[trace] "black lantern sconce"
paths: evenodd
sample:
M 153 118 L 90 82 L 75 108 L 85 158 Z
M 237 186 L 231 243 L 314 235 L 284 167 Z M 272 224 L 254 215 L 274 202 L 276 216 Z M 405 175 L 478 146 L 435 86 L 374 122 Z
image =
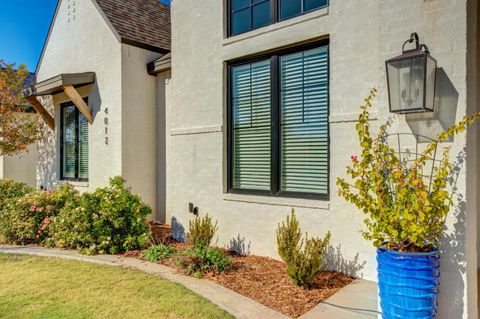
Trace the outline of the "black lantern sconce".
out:
M 386 67 L 390 112 L 397 113 L 411 113 L 434 112 L 437 62 L 430 56 L 428 48 L 423 44 L 419 45 L 419 38 L 417 33 L 412 33 L 409 40 L 405 41 L 402 47 L 402 53 L 401 55 L 386 61 Z M 415 49 L 405 50 L 405 45 L 415 43 Z

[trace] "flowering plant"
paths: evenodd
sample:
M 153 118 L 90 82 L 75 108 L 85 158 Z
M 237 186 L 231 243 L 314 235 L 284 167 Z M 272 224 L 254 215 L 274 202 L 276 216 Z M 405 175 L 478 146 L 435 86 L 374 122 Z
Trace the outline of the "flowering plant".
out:
M 52 221 L 49 227 L 52 234 L 52 240 L 55 246 L 65 248 L 72 248 L 77 249 L 86 254 L 105 253 L 115 254 L 129 250 L 140 249 L 146 246 L 150 237 L 147 218 L 151 213 L 151 208 L 137 195 L 133 194 L 129 188 L 125 186 L 126 181 L 121 177 L 115 177 L 110 180 L 109 186 L 97 189 L 92 193 L 84 193 L 75 201 L 69 202 Z
M 449 137 L 459 134 L 480 117 L 480 113 L 476 113 L 470 117 L 466 117 L 443 133 L 439 135 L 438 139 L 430 142 L 415 160 L 407 161 L 400 160 L 394 149 L 386 143 L 388 123 L 381 126 L 375 140 L 371 134 L 369 111 L 377 91 L 373 89 L 361 109 L 356 129 L 360 145 L 362 150 L 360 158 L 352 154 L 352 165 L 346 167 L 346 173 L 351 178 L 349 182 L 342 178 L 337 178 L 338 194 L 361 209 L 366 215 L 365 221 L 366 229 L 363 233 L 364 238 L 373 242 L 376 247 L 385 246 L 388 250 L 411 251 L 429 251 L 437 247 L 444 228 L 446 216 L 453 204 L 452 193 L 447 187 L 447 179 L 452 171 L 453 167 L 449 160 L 449 148 L 444 148 L 440 160 L 432 162 L 431 180 L 424 176 L 423 172 L 427 166 L 438 146 Z
M 66 202 L 73 201 L 80 195 L 69 185 L 63 185 L 56 191 L 39 191 L 28 193 L 24 196 L 10 199 L 0 211 L 0 234 L 4 242 L 15 244 L 50 243 L 50 225 L 52 220 L 66 204 Z

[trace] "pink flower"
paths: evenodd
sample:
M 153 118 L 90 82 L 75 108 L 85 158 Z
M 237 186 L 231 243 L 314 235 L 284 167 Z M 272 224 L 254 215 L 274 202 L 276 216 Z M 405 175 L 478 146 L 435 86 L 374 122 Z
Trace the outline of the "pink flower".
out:
M 357 162 L 358 161 L 358 157 L 356 155 L 352 155 L 351 158 L 351 159 L 353 162 Z
M 36 206 L 34 205 L 32 205 L 29 211 L 31 212 L 35 212 L 36 210 Z

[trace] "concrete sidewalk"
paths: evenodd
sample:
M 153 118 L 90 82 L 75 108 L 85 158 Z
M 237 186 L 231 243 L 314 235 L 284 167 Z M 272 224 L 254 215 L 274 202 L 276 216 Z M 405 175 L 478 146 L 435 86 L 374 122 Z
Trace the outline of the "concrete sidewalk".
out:
M 318 305 L 309 312 L 299 318 L 300 319 L 375 319 L 378 317 L 377 306 L 377 283 L 364 280 L 355 280 L 355 281 L 328 299 Z
M 112 255 L 85 256 L 71 250 L 64 250 L 36 247 L 31 247 L 0 245 L 0 253 L 19 254 L 47 257 L 53 257 L 99 264 L 129 268 L 160 276 L 166 279 L 180 284 L 214 303 L 239 319 L 287 319 L 290 318 L 253 300 L 208 280 L 197 279 L 177 273 L 175 269 L 165 266 L 133 258 L 129 258 Z M 301 317 L 301 319 L 369 319 L 377 317 L 376 308 L 377 283 L 361 280 L 357 280 Z

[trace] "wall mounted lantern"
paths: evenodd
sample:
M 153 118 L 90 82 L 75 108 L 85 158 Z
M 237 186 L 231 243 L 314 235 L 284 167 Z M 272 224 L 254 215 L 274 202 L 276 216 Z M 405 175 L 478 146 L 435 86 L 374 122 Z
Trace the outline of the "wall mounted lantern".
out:
M 428 48 L 424 44 L 420 45 L 417 33 L 412 33 L 409 40 L 404 42 L 401 55 L 386 61 L 387 80 L 389 97 L 390 112 L 397 113 L 409 113 L 432 112 L 434 111 L 437 63 L 435 59 L 430 56 Z M 405 50 L 406 44 L 415 43 L 415 48 L 407 50 Z

